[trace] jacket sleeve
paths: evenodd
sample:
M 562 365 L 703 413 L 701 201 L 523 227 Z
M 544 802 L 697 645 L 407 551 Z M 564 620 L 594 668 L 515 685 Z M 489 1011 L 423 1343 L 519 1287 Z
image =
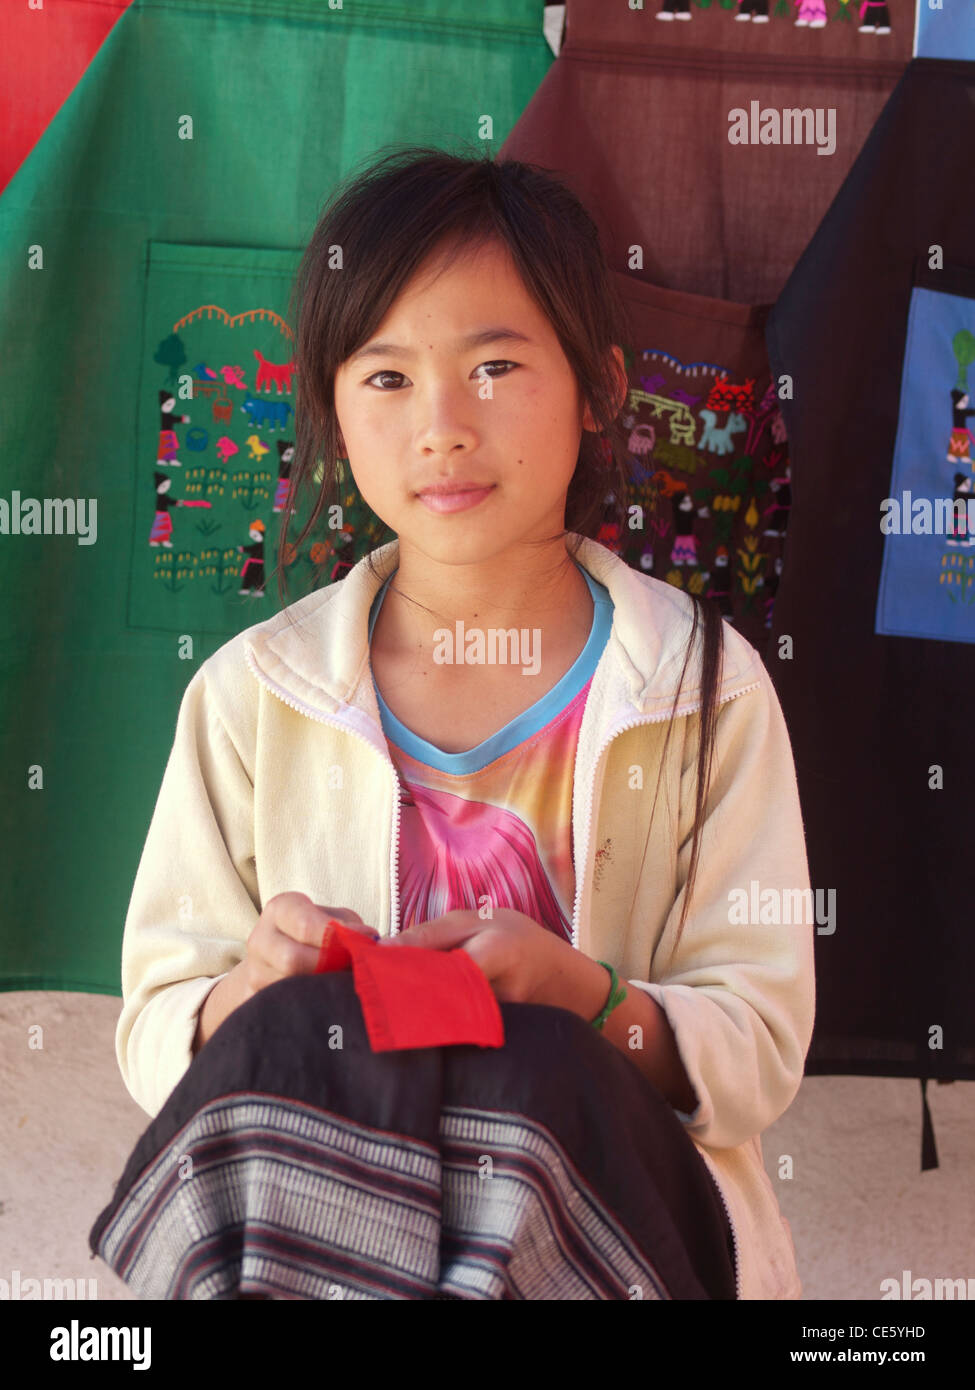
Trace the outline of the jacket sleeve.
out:
M 205 662 L 189 682 L 181 702 L 173 746 L 166 766 L 134 884 L 124 928 L 122 952 L 123 1007 L 116 1030 L 116 1052 L 123 1079 L 134 1100 L 152 1116 L 158 1112 L 191 1063 L 198 1013 L 208 992 L 244 957 L 247 939 L 261 911 L 254 855 L 253 783 L 250 774 L 216 707 Z
M 785 721 L 771 678 L 756 654 L 759 685 L 720 704 L 715 726 L 715 755 L 691 903 L 679 945 L 675 934 L 686 892 L 697 778 L 698 715 L 689 727 L 682 763 L 677 862 L 677 893 L 651 960 L 650 981 L 628 981 L 650 994 L 663 1009 L 673 1031 L 680 1056 L 699 1103 L 690 1115 L 675 1111 L 695 1141 L 713 1148 L 736 1147 L 763 1131 L 787 1109 L 798 1090 L 813 1029 L 815 1004 L 814 951 L 815 918 L 793 755 Z M 766 904 L 758 913 L 751 910 L 754 882 L 755 901 Z

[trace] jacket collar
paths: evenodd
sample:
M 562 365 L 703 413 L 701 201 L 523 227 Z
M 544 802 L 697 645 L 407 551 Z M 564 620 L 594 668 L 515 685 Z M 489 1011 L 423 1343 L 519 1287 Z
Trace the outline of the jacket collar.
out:
M 399 542 L 395 540 L 372 552 L 373 569 L 365 555 L 342 580 L 317 590 L 266 621 L 242 632 L 250 666 L 276 689 L 320 717 L 333 718 L 348 712 L 358 724 L 363 714 L 379 726 L 379 713 L 368 658 L 368 619 L 372 603 L 383 582 L 398 564 Z M 583 537 L 576 557 L 593 579 L 607 589 L 614 604 L 613 629 L 600 663 L 600 706 L 619 720 L 636 716 L 665 718 L 669 713 L 691 630 L 693 601 L 680 589 L 635 570 L 604 545 Z M 758 683 L 761 658 L 756 650 L 725 623 L 724 664 L 718 699 L 723 702 Z M 699 659 L 689 661 L 677 714 L 690 713 L 700 707 Z

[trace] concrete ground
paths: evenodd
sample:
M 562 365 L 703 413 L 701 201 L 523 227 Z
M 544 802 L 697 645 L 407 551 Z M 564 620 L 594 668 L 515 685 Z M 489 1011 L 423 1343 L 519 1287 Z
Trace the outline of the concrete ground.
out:
M 883 1279 L 923 1278 L 975 1280 L 975 1091 L 969 1082 L 927 1088 L 940 1160 L 939 1169 L 920 1172 L 920 1089 L 917 1080 L 815 1077 L 805 1080 L 792 1107 L 762 1138 L 766 1164 L 794 1237 L 806 1300 L 868 1300 L 881 1298 Z M 86 1234 L 105 1205 L 148 1118 L 127 1094 L 114 1057 L 114 1029 L 122 1002 L 116 997 L 58 992 L 0 993 L 0 1281 L 57 1279 L 96 1280 L 99 1300 L 130 1300 L 134 1295 L 101 1261 L 89 1258 Z M 785 1154 L 792 1158 L 792 1179 L 778 1177 Z

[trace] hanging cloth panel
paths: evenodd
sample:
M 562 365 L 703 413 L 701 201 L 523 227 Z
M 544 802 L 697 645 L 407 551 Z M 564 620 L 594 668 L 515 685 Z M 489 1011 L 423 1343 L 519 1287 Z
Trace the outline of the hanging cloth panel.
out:
M 108 34 L 79 82 L 0 198 L 0 334 L 4 338 L 3 472 L 0 562 L 4 592 L 0 827 L 8 876 L 0 959 L 0 988 L 118 991 L 122 924 L 185 686 L 194 669 L 233 633 L 278 611 L 276 580 L 268 583 L 287 487 L 280 444 L 290 437 L 290 341 L 282 326 L 294 267 L 336 182 L 389 143 L 427 143 L 457 149 L 477 140 L 487 113 L 501 142 L 553 62 L 537 0 L 365 0 L 338 10 L 316 0 L 134 0 Z M 30 500 L 76 504 L 75 533 L 33 533 Z M 356 523 L 354 541 L 336 556 L 331 578 L 372 545 L 368 525 Z M 307 541 L 293 561 L 292 599 L 305 593 L 312 558 Z M 193 377 L 193 398 L 167 403 L 176 372 Z
M 616 504 L 608 508 L 601 540 L 635 567 L 684 589 L 716 599 L 726 618 L 764 654 L 785 557 L 791 506 L 789 447 L 768 361 L 765 326 L 769 309 L 843 180 L 911 53 L 914 7 L 892 0 L 890 33 L 862 32 L 862 21 L 841 4 L 820 29 L 811 13 L 776 4 L 763 24 L 758 7 L 693 6 L 681 23 L 679 8 L 606 6 L 598 0 L 569 0 L 560 55 L 501 150 L 503 156 L 538 162 L 563 176 L 595 218 L 630 321 L 626 357 L 631 388 L 622 421 L 628 432 L 631 486 L 623 504 L 644 507 L 643 527 L 633 529 Z M 779 136 L 807 133 L 814 143 L 731 143 L 729 112 L 746 113 L 746 134 L 776 134 L 775 112 Z M 815 141 L 817 108 L 824 138 L 833 130 L 836 146 L 826 155 Z M 787 126 L 783 111 L 809 108 L 810 121 Z
M 889 0 L 890 33 L 863 32 L 859 6 L 832 1 L 824 28 L 812 27 L 811 0 L 797 6 L 770 0 L 768 22 L 740 21 L 736 6 L 691 4 L 689 21 L 660 22 L 669 7 L 647 0 L 643 11 L 594 0 L 568 0 L 564 40 L 558 58 L 502 149 L 504 156 L 534 149 L 565 174 L 598 222 L 613 269 L 661 287 L 752 305 L 773 303 L 845 177 L 912 52 L 914 8 L 913 0 Z M 731 143 L 732 111 L 745 112 L 744 134 L 760 143 Z M 643 247 L 643 267 L 630 263 L 633 244 Z M 798 124 L 783 112 L 810 111 Z M 823 139 L 817 142 L 816 111 Z
M 934 529 L 937 504 L 972 495 L 975 468 L 969 417 L 975 382 L 975 190 L 959 174 L 959 158 L 975 142 L 975 64 L 918 58 L 911 63 L 768 320 L 768 342 L 774 370 L 794 378 L 794 400 L 782 404 L 794 460 L 796 505 L 771 639 L 792 641 L 793 658 L 769 661 L 795 751 L 812 882 L 836 894 L 835 932 L 817 936 L 817 1020 L 806 1072 L 972 1080 L 975 1075 L 975 1016 L 970 1001 L 975 945 L 964 873 L 970 857 L 970 804 L 975 768 L 970 732 L 969 693 L 975 686 L 975 554 L 970 527 Z

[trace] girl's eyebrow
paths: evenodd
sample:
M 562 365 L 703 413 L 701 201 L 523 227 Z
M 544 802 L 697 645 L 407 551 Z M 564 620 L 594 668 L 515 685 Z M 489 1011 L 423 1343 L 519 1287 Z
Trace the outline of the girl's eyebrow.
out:
M 533 340 L 517 330 L 509 327 L 497 326 L 482 329 L 455 341 L 455 347 L 463 351 L 493 343 L 507 342 L 531 345 Z M 394 355 L 406 358 L 416 356 L 413 349 L 388 342 L 375 342 L 360 349 L 349 358 L 350 365 L 364 359 Z

